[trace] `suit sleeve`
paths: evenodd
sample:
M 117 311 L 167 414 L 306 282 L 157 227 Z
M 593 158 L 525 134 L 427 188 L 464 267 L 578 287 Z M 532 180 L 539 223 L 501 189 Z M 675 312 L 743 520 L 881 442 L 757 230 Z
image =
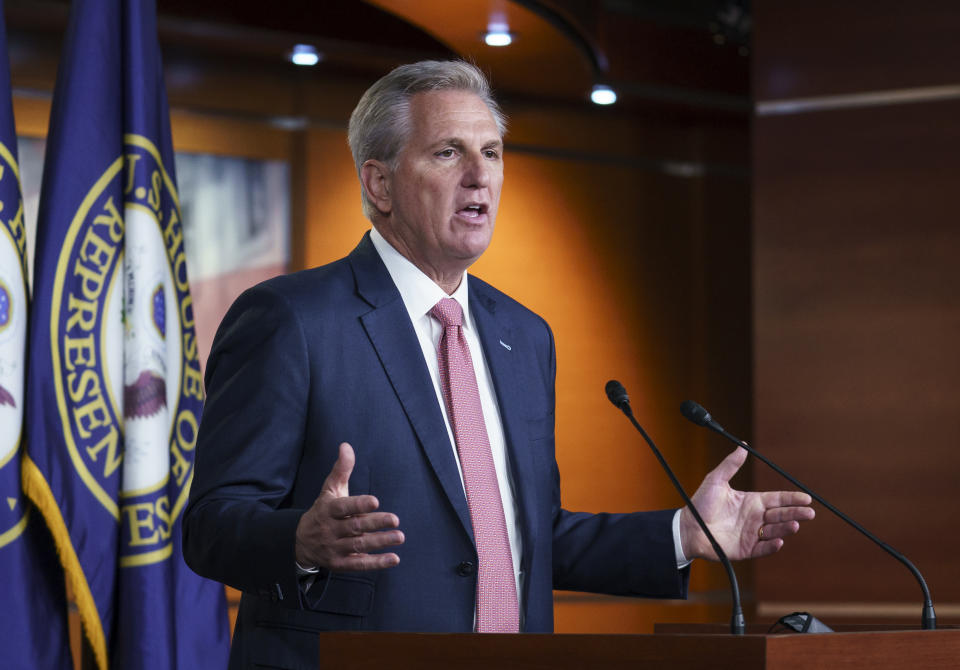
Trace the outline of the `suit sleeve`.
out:
M 560 509 L 554 521 L 554 585 L 556 589 L 594 592 L 615 595 L 660 598 L 686 598 L 689 568 L 677 569 L 671 526 L 675 510 L 621 514 L 599 514 L 575 513 Z
M 553 584 L 556 589 L 653 598 L 686 598 L 690 567 L 678 571 L 672 531 L 672 520 L 675 510 L 620 514 L 571 512 L 562 508 L 559 471 L 554 457 L 551 461 L 552 475 Z M 544 373 L 551 400 L 555 397 L 556 355 L 552 333 L 547 325 L 549 355 L 542 357 L 541 368 Z
M 283 295 L 263 285 L 247 291 L 234 303 L 219 328 L 205 373 L 207 396 L 199 432 L 193 482 L 183 524 L 184 559 L 196 573 L 292 607 L 298 606 L 295 560 L 295 530 L 303 509 L 288 509 L 288 500 L 302 452 L 310 376 L 306 341 L 301 324 Z

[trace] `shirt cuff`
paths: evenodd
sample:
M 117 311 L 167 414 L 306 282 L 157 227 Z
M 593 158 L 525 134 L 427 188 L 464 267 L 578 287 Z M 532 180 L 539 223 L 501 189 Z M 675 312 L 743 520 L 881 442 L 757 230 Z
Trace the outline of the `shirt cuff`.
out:
M 299 583 L 300 589 L 300 593 L 303 594 L 310 590 L 317 578 L 317 575 L 321 569 L 315 566 L 311 568 L 306 568 L 299 564 L 301 563 L 294 558 L 293 564 L 297 566 L 297 580 Z
M 691 564 L 693 561 L 687 558 L 683 550 L 680 535 L 680 517 L 682 509 L 677 509 L 673 517 L 672 524 L 672 531 L 674 543 L 676 561 L 678 570 L 682 570 Z
M 300 565 L 299 562 L 295 561 L 296 568 L 298 576 L 300 577 L 317 574 L 320 568 L 316 567 L 307 568 Z M 676 520 L 675 523 L 675 528 L 674 532 L 676 537 Z

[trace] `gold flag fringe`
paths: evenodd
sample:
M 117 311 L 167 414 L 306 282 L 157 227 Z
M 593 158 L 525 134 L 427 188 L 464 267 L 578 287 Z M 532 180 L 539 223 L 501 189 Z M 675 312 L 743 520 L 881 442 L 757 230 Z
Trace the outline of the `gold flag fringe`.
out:
M 25 453 L 21 461 L 21 474 L 24 491 L 41 513 L 53 537 L 59 558 L 76 601 L 84 631 L 92 648 L 99 670 L 108 670 L 108 662 L 103 627 L 88 583 L 77 556 L 61 513 L 49 485 L 37 466 Z

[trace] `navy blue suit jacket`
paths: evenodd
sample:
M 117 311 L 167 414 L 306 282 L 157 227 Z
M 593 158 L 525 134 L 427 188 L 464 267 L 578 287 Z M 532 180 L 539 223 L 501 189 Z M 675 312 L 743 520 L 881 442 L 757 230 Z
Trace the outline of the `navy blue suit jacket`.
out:
M 398 291 L 367 235 L 348 257 L 329 265 L 269 280 L 243 293 L 220 325 L 206 371 L 207 398 L 198 439 L 195 474 L 183 524 L 184 556 L 194 571 L 243 591 L 230 667 L 268 661 L 274 667 L 317 667 L 317 630 L 363 630 L 469 632 L 473 625 L 477 558 L 466 501 L 440 407 L 413 327 Z M 554 447 L 555 349 L 547 322 L 480 280 L 470 276 L 470 307 L 493 379 L 506 436 L 508 456 L 516 490 L 522 539 L 522 618 L 524 632 L 553 631 L 553 588 L 651 597 L 683 597 L 687 571 L 677 571 L 670 527 L 672 511 L 631 514 L 575 514 L 562 509 Z M 350 495 L 369 493 L 378 497 L 382 510 L 396 513 L 407 541 L 397 548 L 401 564 L 385 571 L 323 574 L 306 594 L 300 591 L 294 560 L 295 529 L 302 513 L 313 503 L 345 440 L 354 447 L 357 462 L 350 481 Z

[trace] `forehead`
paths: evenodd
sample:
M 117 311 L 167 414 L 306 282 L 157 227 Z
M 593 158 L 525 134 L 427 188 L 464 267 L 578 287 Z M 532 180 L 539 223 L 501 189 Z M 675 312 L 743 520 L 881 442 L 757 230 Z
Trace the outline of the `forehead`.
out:
M 493 115 L 483 100 L 473 92 L 456 90 L 419 92 L 410 98 L 410 111 L 413 135 L 422 139 L 431 139 L 435 137 L 459 137 L 465 135 L 481 135 L 483 140 L 499 139 L 500 135 Z

